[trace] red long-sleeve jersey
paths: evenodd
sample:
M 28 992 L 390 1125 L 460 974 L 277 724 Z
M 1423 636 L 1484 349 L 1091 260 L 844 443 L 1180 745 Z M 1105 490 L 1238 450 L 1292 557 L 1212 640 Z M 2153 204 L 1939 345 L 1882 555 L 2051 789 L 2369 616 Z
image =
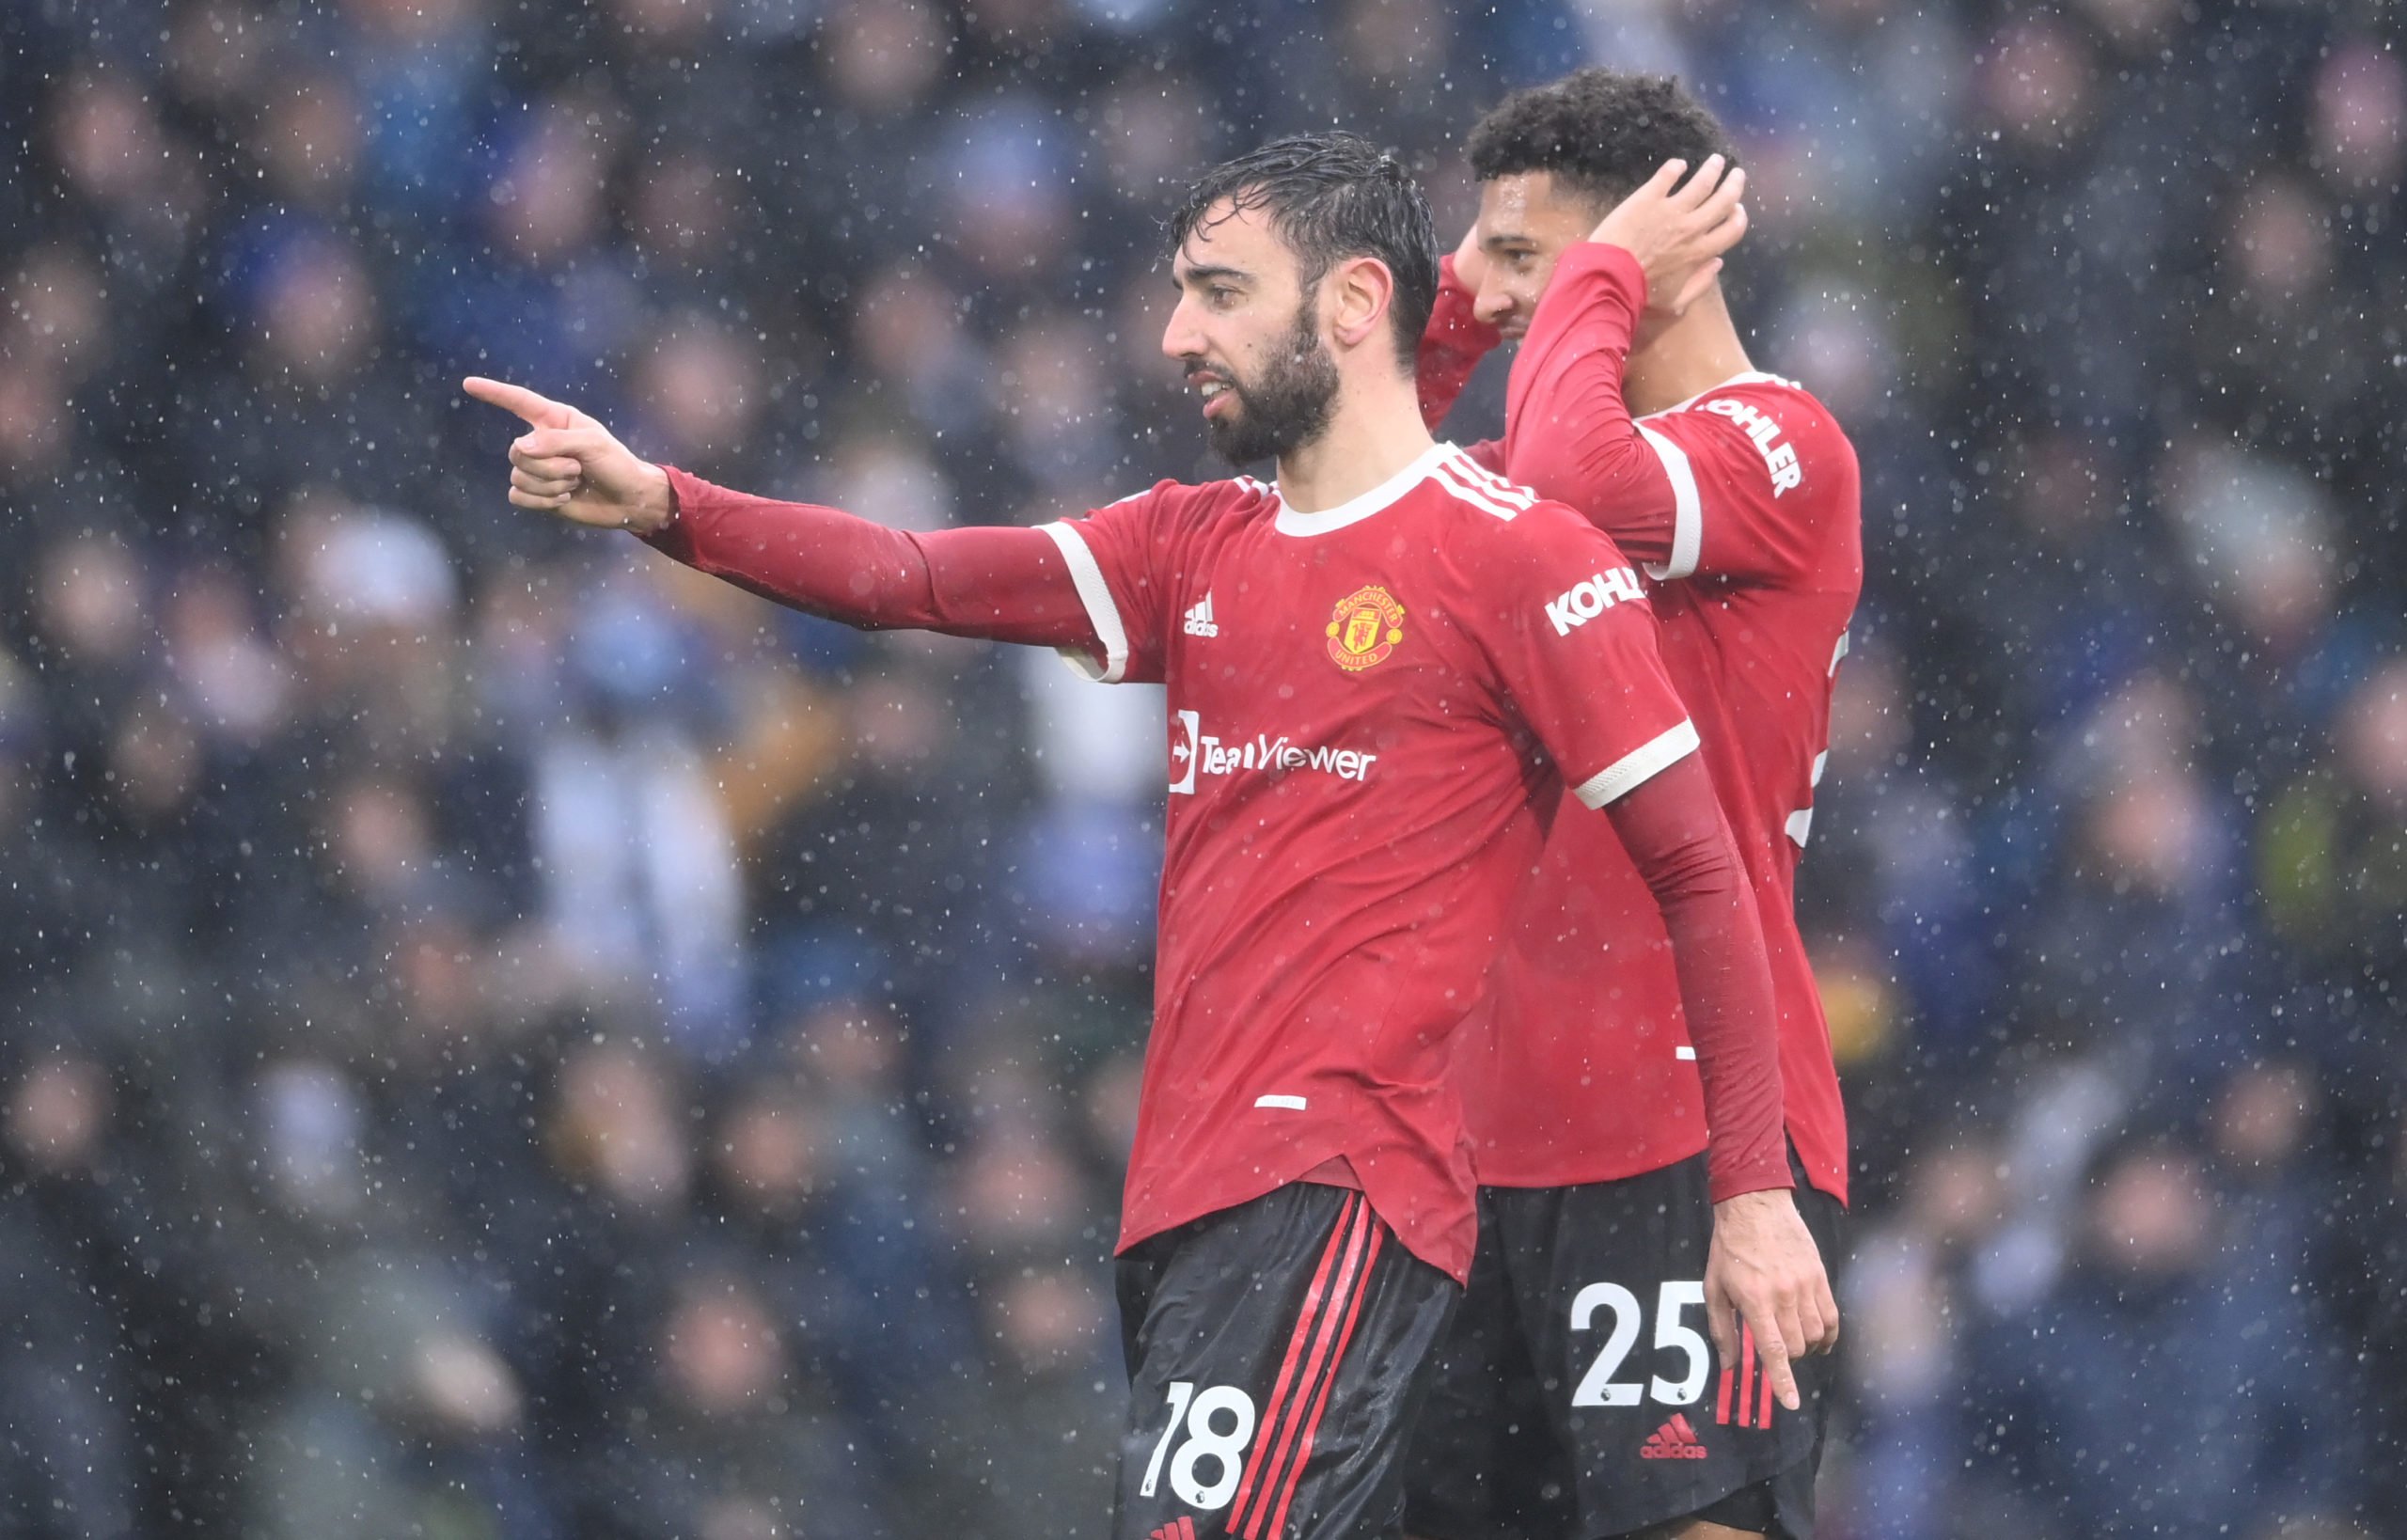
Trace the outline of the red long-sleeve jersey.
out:
M 1794 916 L 1794 880 L 1827 747 L 1830 695 L 1862 584 L 1859 471 L 1852 448 L 1828 410 L 1798 384 L 1745 372 L 1672 409 L 1633 420 L 1623 397 L 1624 370 L 1646 289 L 1636 260 L 1619 247 L 1581 243 L 1564 254 L 1512 367 L 1505 436 L 1467 451 L 1512 479 L 1581 511 L 1642 564 L 1660 621 L 1663 659 L 1700 731 L 1703 756 L 1732 827 L 1755 898 L 1772 965 L 1786 1127 L 1814 1186 L 1847 1198 L 1846 1123 L 1824 1014 Z M 1482 1182 L 1536 1187 L 1615 1179 L 1681 1159 L 1706 1145 L 1708 1122 L 1695 1059 L 1711 1080 L 1716 1045 L 1691 1040 L 1660 910 L 1613 842 L 1575 821 L 1558 820 L 1481 1017 L 1465 1038 L 1462 1076 Z M 1419 362 L 1424 416 L 1439 422 L 1498 333 L 1478 321 L 1450 261 Z
M 1416 1255 L 1463 1277 L 1474 1236 L 1471 1178 L 1451 1043 L 1507 932 L 1510 907 L 1558 814 L 1614 826 L 1678 930 L 1700 1031 L 1729 1024 L 1738 1076 L 1713 1165 L 1717 1196 L 1787 1184 L 1760 930 L 1690 726 L 1656 658 L 1653 619 L 1635 574 L 1609 540 L 1571 511 L 1535 499 L 1440 444 L 1383 486 L 1338 509 L 1303 512 L 1257 480 L 1157 488 L 1080 517 L 1044 526 L 902 533 L 825 508 L 748 497 L 672 471 L 679 518 L 652 542 L 671 556 L 799 607 L 861 626 L 910 626 L 1061 648 L 1096 679 L 1165 682 L 1170 697 L 1169 794 L 1156 1006 L 1124 1202 L 1122 1246 L 1333 1168 L 1354 1182 Z

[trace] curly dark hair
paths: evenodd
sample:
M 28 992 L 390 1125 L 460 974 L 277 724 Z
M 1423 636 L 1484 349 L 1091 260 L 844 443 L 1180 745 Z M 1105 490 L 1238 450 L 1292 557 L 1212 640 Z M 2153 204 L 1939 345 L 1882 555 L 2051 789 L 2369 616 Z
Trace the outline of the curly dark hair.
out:
M 1214 167 L 1198 180 L 1167 224 L 1173 251 L 1195 231 L 1216 202 L 1228 197 L 1237 210 L 1259 210 L 1300 261 L 1302 284 L 1307 294 L 1337 261 L 1355 256 L 1376 257 L 1390 268 L 1395 286 L 1389 311 L 1402 369 L 1410 371 L 1439 286 L 1439 251 L 1432 216 L 1424 196 L 1400 160 L 1356 134 L 1334 132 L 1281 138 Z
M 1481 118 L 1468 141 L 1471 165 L 1479 181 L 1535 171 L 1550 172 L 1560 187 L 1590 202 L 1598 217 L 1649 179 L 1667 160 L 1683 159 L 1692 167 L 1715 152 L 1736 161 L 1729 137 L 1718 119 L 1674 77 L 1587 67 L 1553 82 L 1515 92 Z

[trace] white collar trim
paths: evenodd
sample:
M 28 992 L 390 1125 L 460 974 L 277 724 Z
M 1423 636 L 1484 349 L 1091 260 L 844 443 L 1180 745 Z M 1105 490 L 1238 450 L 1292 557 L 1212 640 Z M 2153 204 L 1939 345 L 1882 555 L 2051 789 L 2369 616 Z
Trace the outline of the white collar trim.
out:
M 1380 484 L 1335 507 L 1315 512 L 1306 512 L 1288 506 L 1281 490 L 1274 481 L 1271 490 L 1280 500 L 1274 526 L 1282 534 L 1308 537 L 1329 533 L 1376 515 L 1399 500 L 1433 474 L 1440 463 L 1456 452 L 1455 445 L 1441 441 Z

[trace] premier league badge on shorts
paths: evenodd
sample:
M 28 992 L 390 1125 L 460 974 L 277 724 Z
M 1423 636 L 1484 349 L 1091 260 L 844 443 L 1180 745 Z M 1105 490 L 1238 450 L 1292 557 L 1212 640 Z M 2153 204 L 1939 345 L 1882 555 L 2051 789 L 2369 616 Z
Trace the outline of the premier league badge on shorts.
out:
M 1353 673 L 1366 669 L 1385 660 L 1403 636 L 1404 607 L 1382 587 L 1365 586 L 1338 603 L 1327 629 L 1329 653 L 1341 668 Z

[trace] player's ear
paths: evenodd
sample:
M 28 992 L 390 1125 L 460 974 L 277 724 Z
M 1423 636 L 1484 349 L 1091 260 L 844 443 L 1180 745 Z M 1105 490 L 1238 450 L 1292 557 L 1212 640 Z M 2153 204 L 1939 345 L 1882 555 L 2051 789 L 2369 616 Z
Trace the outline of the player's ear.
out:
M 1354 257 L 1338 264 L 1324 282 L 1329 298 L 1327 314 L 1332 339 L 1340 348 L 1354 349 L 1385 328 L 1388 309 L 1393 295 L 1394 278 L 1387 264 L 1374 257 Z

